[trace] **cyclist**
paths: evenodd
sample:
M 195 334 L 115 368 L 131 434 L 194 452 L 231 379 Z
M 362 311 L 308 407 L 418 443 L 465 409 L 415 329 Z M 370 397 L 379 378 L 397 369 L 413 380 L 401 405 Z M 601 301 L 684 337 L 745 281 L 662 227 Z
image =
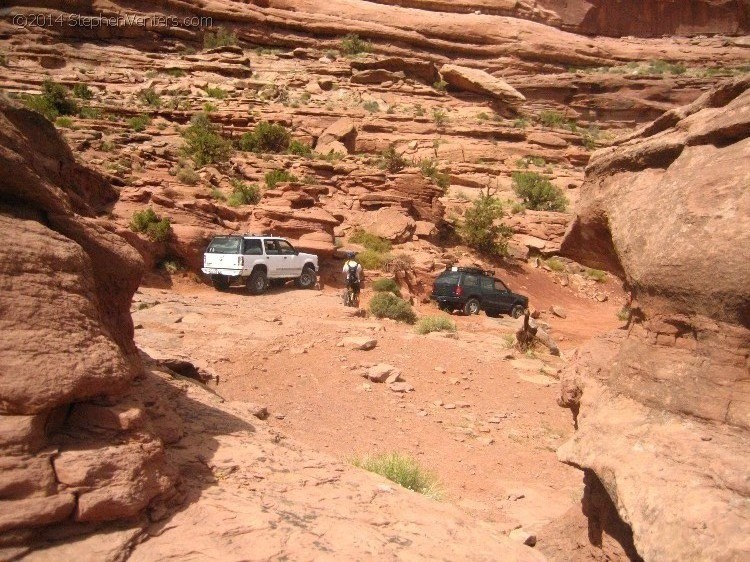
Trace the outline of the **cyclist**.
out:
M 351 302 L 347 303 L 355 306 L 359 301 L 359 296 L 362 280 L 362 266 L 356 259 L 356 254 L 353 252 L 347 252 L 346 256 L 347 260 L 344 264 L 342 271 L 345 275 L 347 294 L 351 291 Z

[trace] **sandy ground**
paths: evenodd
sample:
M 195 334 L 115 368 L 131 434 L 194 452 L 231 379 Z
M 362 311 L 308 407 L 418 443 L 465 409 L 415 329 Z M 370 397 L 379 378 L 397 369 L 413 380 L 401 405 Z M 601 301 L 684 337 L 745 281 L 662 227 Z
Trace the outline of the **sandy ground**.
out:
M 395 451 L 411 455 L 440 479 L 446 501 L 456 503 L 474 516 L 495 523 L 505 532 L 519 525 L 535 532 L 579 503 L 582 492 L 582 473 L 557 461 L 555 451 L 573 432 L 571 414 L 555 404 L 559 392 L 557 376 L 573 346 L 597 334 L 618 327 L 619 297 L 603 303 L 577 297 L 571 290 L 553 284 L 549 274 L 534 269 L 507 277 L 513 289 L 531 295 L 532 305 L 545 310 L 552 302 L 567 309 L 566 320 L 545 313 L 540 320 L 550 326 L 564 354 L 560 359 L 540 350 L 526 355 L 508 347 L 508 339 L 518 322 L 506 316 L 501 318 L 452 316 L 459 328 L 455 337 L 417 335 L 412 327 L 387 320 L 351 317 L 341 303 L 337 288 L 303 292 L 290 286 L 255 297 L 236 289 L 224 294 L 186 278 L 174 278 L 171 289 L 143 288 L 134 296 L 133 311 L 138 346 L 154 358 L 182 357 L 219 377 L 215 390 L 227 400 L 248 401 L 267 406 L 272 416 L 265 422 L 290 437 L 343 460 L 362 454 Z M 385 385 L 369 382 L 360 375 L 369 366 L 379 363 L 394 365 L 415 391 L 395 393 Z M 370 351 L 354 351 L 336 346 L 343 337 L 364 335 L 377 338 L 377 347 Z M 441 314 L 431 305 L 419 305 L 418 314 Z M 614 280 L 608 290 L 616 292 Z

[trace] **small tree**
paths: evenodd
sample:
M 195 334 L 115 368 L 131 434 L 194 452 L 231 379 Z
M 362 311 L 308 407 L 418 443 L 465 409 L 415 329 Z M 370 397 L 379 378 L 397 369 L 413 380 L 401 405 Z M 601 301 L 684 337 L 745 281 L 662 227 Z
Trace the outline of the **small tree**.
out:
M 512 175 L 513 179 L 513 186 L 517 195 L 522 198 L 526 207 L 533 210 L 546 211 L 565 211 L 568 201 L 560 189 L 552 184 L 548 179 L 535 172 L 517 172 Z
M 239 140 L 238 144 L 238 148 L 244 151 L 281 153 L 286 151 L 290 146 L 291 136 L 288 130 L 283 125 L 261 121 L 255 126 L 253 131 L 242 135 Z
M 494 255 L 507 255 L 507 243 L 513 232 L 508 226 L 494 223 L 504 215 L 501 203 L 494 196 L 483 193 L 465 213 L 463 222 L 459 228 L 460 235 L 467 245 L 483 253 Z
M 223 162 L 229 159 L 232 151 L 231 143 L 220 135 L 216 126 L 211 123 L 207 114 L 199 113 L 193 117 L 189 126 L 183 133 L 185 144 L 183 148 L 184 152 L 194 160 L 195 164 L 199 167 L 207 164 Z
M 357 34 L 347 34 L 342 40 L 339 49 L 342 54 L 349 55 L 354 55 L 362 53 L 371 52 L 372 50 L 372 45 L 369 41 L 361 39 Z
M 405 168 L 407 164 L 404 158 L 396 151 L 395 147 L 392 143 L 388 148 L 381 153 L 381 160 L 379 164 L 380 168 L 392 173 L 396 173 Z
M 237 179 L 233 179 L 231 182 L 233 188 L 233 192 L 228 201 L 228 205 L 235 207 L 242 205 L 255 204 L 259 203 L 262 197 L 262 194 L 260 188 L 257 184 L 247 184 Z

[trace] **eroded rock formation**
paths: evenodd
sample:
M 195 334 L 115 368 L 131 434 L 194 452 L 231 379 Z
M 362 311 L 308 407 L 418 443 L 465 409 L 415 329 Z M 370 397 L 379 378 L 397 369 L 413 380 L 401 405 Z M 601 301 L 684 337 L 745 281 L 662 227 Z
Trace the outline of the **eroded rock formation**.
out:
M 747 163 L 750 152 L 750 81 L 746 78 L 728 82 L 688 106 L 670 112 L 628 139 L 593 155 L 582 190 L 581 207 L 562 244 L 562 253 L 588 264 L 621 271 L 633 295 L 628 329 L 580 350 L 565 378 L 561 403 L 577 412 L 577 436 L 557 452 L 562 461 L 595 471 L 623 518 L 632 528 L 636 549 L 646 559 L 741 559 L 750 552 L 748 499 L 750 491 L 747 469 L 750 392 L 748 384 L 748 355 L 750 351 L 750 244 L 748 239 L 750 210 Z

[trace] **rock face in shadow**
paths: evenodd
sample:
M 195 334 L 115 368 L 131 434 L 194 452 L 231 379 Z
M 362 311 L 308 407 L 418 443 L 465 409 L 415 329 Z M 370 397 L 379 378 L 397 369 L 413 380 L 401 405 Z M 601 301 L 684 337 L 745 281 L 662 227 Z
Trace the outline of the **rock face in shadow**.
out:
M 36 113 L 0 102 L 0 168 L 5 171 L 0 187 L 0 231 L 5 242 L 0 250 L 0 332 L 0 448 L 3 457 L 0 483 L 0 528 L 4 532 L 3 546 L 25 540 L 33 528 L 64 521 L 100 522 L 139 514 L 153 498 L 171 490 L 175 477 L 165 463 L 163 444 L 149 429 L 149 419 L 138 400 L 125 405 L 118 397 L 143 370 L 133 340 L 129 304 L 141 277 L 142 263 L 136 251 L 95 217 L 118 196 L 104 178 L 79 164 L 52 125 Z M 76 415 L 88 404 L 88 415 Z
M 750 388 L 747 375 L 750 346 L 750 202 L 748 162 L 750 155 L 750 79 L 730 81 L 688 106 L 670 112 L 616 146 L 595 153 L 587 170 L 579 211 L 562 244 L 562 252 L 584 263 L 619 271 L 632 291 L 631 319 L 620 337 L 603 338 L 579 350 L 565 376 L 560 403 L 573 409 L 579 427 L 575 437 L 557 451 L 562 461 L 592 470 L 602 482 L 624 520 L 632 527 L 636 550 L 646 559 L 741 559 L 750 553 L 750 484 L 747 473 Z

